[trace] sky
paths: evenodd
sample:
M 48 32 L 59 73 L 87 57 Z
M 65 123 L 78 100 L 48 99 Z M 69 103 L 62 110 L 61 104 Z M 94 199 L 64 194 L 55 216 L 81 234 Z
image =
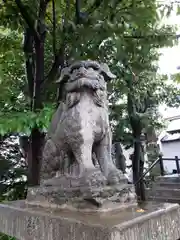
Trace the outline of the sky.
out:
M 177 72 L 177 66 L 180 66 L 180 42 L 178 45 L 171 48 L 165 48 L 161 50 L 162 56 L 160 57 L 159 64 L 160 70 L 164 73 L 173 73 Z M 176 10 L 174 10 L 173 12 L 172 10 L 171 16 L 163 22 L 170 24 L 180 26 L 180 15 L 177 16 L 176 14 Z M 180 34 L 180 27 L 178 27 L 177 34 Z M 168 2 L 172 2 L 169 0 L 165 1 Z
M 161 54 L 162 54 L 159 60 L 159 70 L 160 72 L 166 74 L 170 74 L 168 75 L 178 72 L 180 72 L 180 70 L 177 70 L 177 67 L 180 66 L 180 39 L 178 45 L 171 48 L 165 48 L 161 50 Z M 165 117 L 169 117 L 173 116 L 178 115 L 180 114 L 180 108 L 168 108 L 164 106 L 160 106 L 160 111 L 163 115 Z M 176 14 L 176 10 L 174 10 L 169 18 L 164 21 L 168 23 L 168 24 L 177 25 L 179 29 L 178 28 L 177 34 L 180 34 L 180 14 L 178 17 Z M 167 0 L 163 2 L 167 2 L 166 3 L 172 2 L 171 0 Z

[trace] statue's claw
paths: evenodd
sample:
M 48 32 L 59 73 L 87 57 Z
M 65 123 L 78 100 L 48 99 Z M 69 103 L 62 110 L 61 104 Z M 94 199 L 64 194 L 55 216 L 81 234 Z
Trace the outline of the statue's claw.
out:
M 123 175 L 121 171 L 115 168 L 112 168 L 109 172 L 108 176 L 107 180 L 108 178 L 108 184 L 111 185 L 115 185 L 119 184 L 123 177 Z

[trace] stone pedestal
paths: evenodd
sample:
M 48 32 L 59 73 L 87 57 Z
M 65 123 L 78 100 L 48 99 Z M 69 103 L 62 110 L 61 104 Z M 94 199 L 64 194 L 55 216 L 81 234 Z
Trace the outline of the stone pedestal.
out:
M 5 204 L 0 204 L 0 232 L 2 232 L 15 237 L 20 240 L 154 240 L 178 240 L 180 237 L 180 214 L 179 205 L 175 204 L 155 204 L 149 203 L 143 207 L 146 211 L 142 212 L 138 212 L 136 207 L 132 207 L 122 211 L 116 211 L 116 213 L 85 213 L 69 211 L 64 211 L 59 209 L 55 209 L 44 207 L 30 206 L 24 201 L 18 201 Z
M 30 188 L 28 190 L 27 199 L 27 203 L 32 206 L 46 207 L 50 208 L 67 209 L 72 211 L 85 212 L 110 212 L 118 210 L 123 209 L 137 205 L 135 190 L 133 185 L 127 183 L 127 179 L 123 175 L 118 185 L 113 185 L 101 184 L 101 181 L 98 181 L 97 173 L 94 171 L 95 176 L 94 177 L 94 186 L 91 181 L 85 184 L 85 181 L 76 177 L 68 176 L 64 175 L 47 182 L 39 186 Z
M 136 206 L 137 204 L 134 186 L 129 184 L 122 184 L 119 186 L 107 186 L 94 188 L 90 188 L 82 187 L 83 188 L 75 187 L 64 188 L 57 186 L 50 186 L 46 187 L 44 186 L 29 188 L 26 202 L 30 205 L 33 206 L 45 207 L 59 209 L 65 209 L 78 212 L 112 212 L 121 209 L 130 208 L 128 207 Z

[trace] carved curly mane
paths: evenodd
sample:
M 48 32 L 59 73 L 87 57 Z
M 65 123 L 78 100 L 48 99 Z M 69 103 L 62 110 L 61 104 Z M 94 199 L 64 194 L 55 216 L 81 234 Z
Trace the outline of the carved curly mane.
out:
M 68 108 L 71 108 L 78 104 L 80 102 L 83 92 L 88 91 L 89 93 L 92 97 L 94 104 L 100 107 L 104 107 L 106 101 L 106 97 L 105 86 L 103 86 L 96 80 L 91 80 L 87 79 L 83 81 L 83 85 L 82 82 L 82 80 L 77 80 L 73 82 L 69 82 L 67 86 L 66 85 L 66 90 L 71 89 L 71 91 L 67 91 L 66 97 L 66 104 Z M 96 84 L 96 89 L 94 89 L 94 84 Z M 77 81 L 81 81 L 81 85 L 79 82 Z
M 82 95 L 85 91 L 89 91 L 89 93 L 92 97 L 94 104 L 100 107 L 106 107 L 107 103 L 106 90 L 106 82 L 116 77 L 112 74 L 109 69 L 107 65 L 108 64 L 100 64 L 97 62 L 89 60 L 86 61 L 79 61 L 72 64 L 68 67 L 64 68 L 61 73 L 61 75 L 57 83 L 65 84 L 65 95 L 66 107 L 71 108 L 80 102 Z
M 73 107 L 80 102 L 81 95 L 80 92 L 69 92 L 71 93 L 67 93 L 66 98 L 66 104 L 68 108 L 72 108 Z

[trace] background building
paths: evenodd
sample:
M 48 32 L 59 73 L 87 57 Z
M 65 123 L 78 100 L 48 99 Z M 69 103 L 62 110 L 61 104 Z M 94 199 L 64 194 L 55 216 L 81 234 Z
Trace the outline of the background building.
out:
M 167 122 L 167 128 L 159 135 L 158 142 L 163 158 L 175 158 L 176 155 L 180 160 L 180 115 L 176 115 L 176 116 L 169 117 L 165 119 Z M 165 170 L 169 173 L 172 173 L 173 170 L 176 169 L 176 165 L 175 161 L 164 161 L 164 166 Z

